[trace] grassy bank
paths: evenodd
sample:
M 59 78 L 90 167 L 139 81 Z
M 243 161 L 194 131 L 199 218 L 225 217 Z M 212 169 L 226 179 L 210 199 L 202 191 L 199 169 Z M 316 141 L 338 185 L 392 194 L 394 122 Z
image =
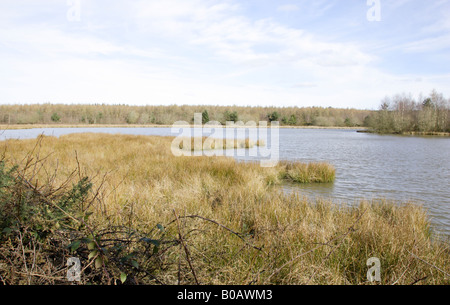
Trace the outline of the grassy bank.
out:
M 367 284 L 367 260 L 373 256 L 381 259 L 381 284 L 449 284 L 450 257 L 448 244 L 434 240 L 426 210 L 411 204 L 398 205 L 383 201 L 364 201 L 356 206 L 337 206 L 328 201 L 307 199 L 300 194 L 287 195 L 278 188 L 284 181 L 305 182 L 322 182 L 334 178 L 334 168 L 328 164 L 306 164 L 282 162 L 275 168 L 263 168 L 255 163 L 237 163 L 234 159 L 222 157 L 174 157 L 169 149 L 173 138 L 121 135 L 78 134 L 59 137 L 44 137 L 39 140 L 8 140 L 0 143 L 1 168 L 0 191 L 1 212 L 0 279 L 3 283 L 66 284 L 67 261 L 69 257 L 80 257 L 82 268 L 81 283 L 130 284 Z

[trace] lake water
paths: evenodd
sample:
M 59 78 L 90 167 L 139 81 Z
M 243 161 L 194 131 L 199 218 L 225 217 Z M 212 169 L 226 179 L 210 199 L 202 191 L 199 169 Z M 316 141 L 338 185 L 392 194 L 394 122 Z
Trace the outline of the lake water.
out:
M 298 190 L 311 197 L 319 196 L 333 200 L 337 203 L 342 202 L 354 203 L 361 199 L 370 199 L 383 198 L 401 201 L 412 201 L 425 206 L 429 210 L 435 229 L 450 236 L 450 138 L 434 137 L 386 136 L 364 133 L 358 133 L 354 130 L 312 129 L 279 129 L 279 158 L 283 160 L 314 161 L 327 161 L 336 167 L 336 181 L 330 184 L 292 185 L 285 186 L 286 191 Z M 43 129 L 8 130 L 0 131 L 0 140 L 35 138 L 41 134 L 56 136 L 72 133 L 89 132 L 168 136 L 177 136 L 168 128 L 49 128 Z M 235 156 L 240 160 L 257 159 L 250 154 L 259 148 L 256 147 L 245 152 L 241 151 L 245 156 Z M 255 131 L 251 131 L 248 137 L 256 139 L 257 135 Z M 268 147 L 271 144 L 269 136 Z

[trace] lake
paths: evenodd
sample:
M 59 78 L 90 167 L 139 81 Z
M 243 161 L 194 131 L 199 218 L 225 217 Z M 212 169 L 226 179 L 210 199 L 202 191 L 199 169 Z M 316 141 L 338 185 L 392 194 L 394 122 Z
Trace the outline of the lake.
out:
M 311 161 L 327 161 L 336 167 L 336 181 L 330 184 L 288 185 L 283 188 L 288 192 L 299 191 L 311 197 L 324 197 L 337 203 L 342 202 L 354 203 L 361 199 L 372 199 L 383 198 L 399 201 L 411 201 L 425 206 L 431 215 L 434 228 L 440 232 L 450 236 L 450 138 L 438 137 L 423 137 L 380 135 L 365 133 L 358 133 L 354 130 L 324 129 L 279 129 L 279 158 L 284 160 Z M 41 134 L 58 137 L 65 134 L 86 132 L 113 133 L 141 135 L 172 136 L 179 135 L 171 132 L 171 128 L 46 128 L 40 129 L 6 130 L 0 132 L 0 140 L 11 139 L 24 139 L 35 138 Z M 254 148 L 241 152 L 242 156 L 234 156 L 239 160 L 255 160 L 251 153 L 260 148 Z M 257 138 L 256 130 L 250 130 L 248 136 L 253 139 Z M 268 138 L 268 147 L 272 143 Z

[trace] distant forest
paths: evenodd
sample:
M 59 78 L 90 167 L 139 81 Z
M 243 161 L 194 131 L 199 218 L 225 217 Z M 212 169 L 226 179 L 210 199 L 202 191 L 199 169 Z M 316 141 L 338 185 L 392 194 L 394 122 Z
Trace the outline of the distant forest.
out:
M 224 124 L 228 121 L 256 121 L 279 121 L 282 126 L 356 127 L 367 127 L 371 130 L 378 133 L 400 134 L 407 133 L 431 133 L 450 132 L 450 99 L 446 99 L 442 94 L 433 90 L 429 96 L 420 96 L 414 99 L 411 95 L 401 94 L 384 98 L 378 110 L 367 110 L 314 107 L 258 107 L 218 106 L 179 106 L 175 105 L 167 106 L 151 106 L 107 105 L 103 104 L 87 105 L 44 104 L 22 105 L 0 105 L 0 124 L 62 124 L 70 125 L 89 124 L 108 125 L 112 124 L 170 125 L 178 121 L 193 123 L 194 113 L 202 113 L 202 122 L 217 121 Z
M 364 121 L 373 112 L 368 110 L 346 109 L 315 107 L 302 108 L 294 107 L 279 108 L 271 107 L 248 107 L 226 106 L 179 106 L 175 105 L 169 106 L 139 106 L 117 105 L 74 105 L 52 104 L 38 104 L 34 105 L 0 105 L 0 124 L 108 124 L 171 125 L 177 121 L 185 121 L 193 124 L 194 113 L 202 113 L 203 123 L 210 121 L 217 121 L 224 124 L 228 121 L 241 121 L 245 122 L 252 121 L 279 121 L 281 125 L 290 126 L 321 126 L 328 127 L 332 126 L 351 127 L 364 126 Z

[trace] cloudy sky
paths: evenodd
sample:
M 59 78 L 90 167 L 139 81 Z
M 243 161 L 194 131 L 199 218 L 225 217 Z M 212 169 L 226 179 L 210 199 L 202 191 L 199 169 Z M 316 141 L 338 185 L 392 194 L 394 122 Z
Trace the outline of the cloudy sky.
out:
M 142 105 L 195 104 L 262 106 L 315 106 L 369 109 L 376 109 L 383 97 L 398 93 L 427 94 L 434 88 L 450 97 L 450 0 L 240 0 L 0 0 L 0 103 L 94 103 Z

